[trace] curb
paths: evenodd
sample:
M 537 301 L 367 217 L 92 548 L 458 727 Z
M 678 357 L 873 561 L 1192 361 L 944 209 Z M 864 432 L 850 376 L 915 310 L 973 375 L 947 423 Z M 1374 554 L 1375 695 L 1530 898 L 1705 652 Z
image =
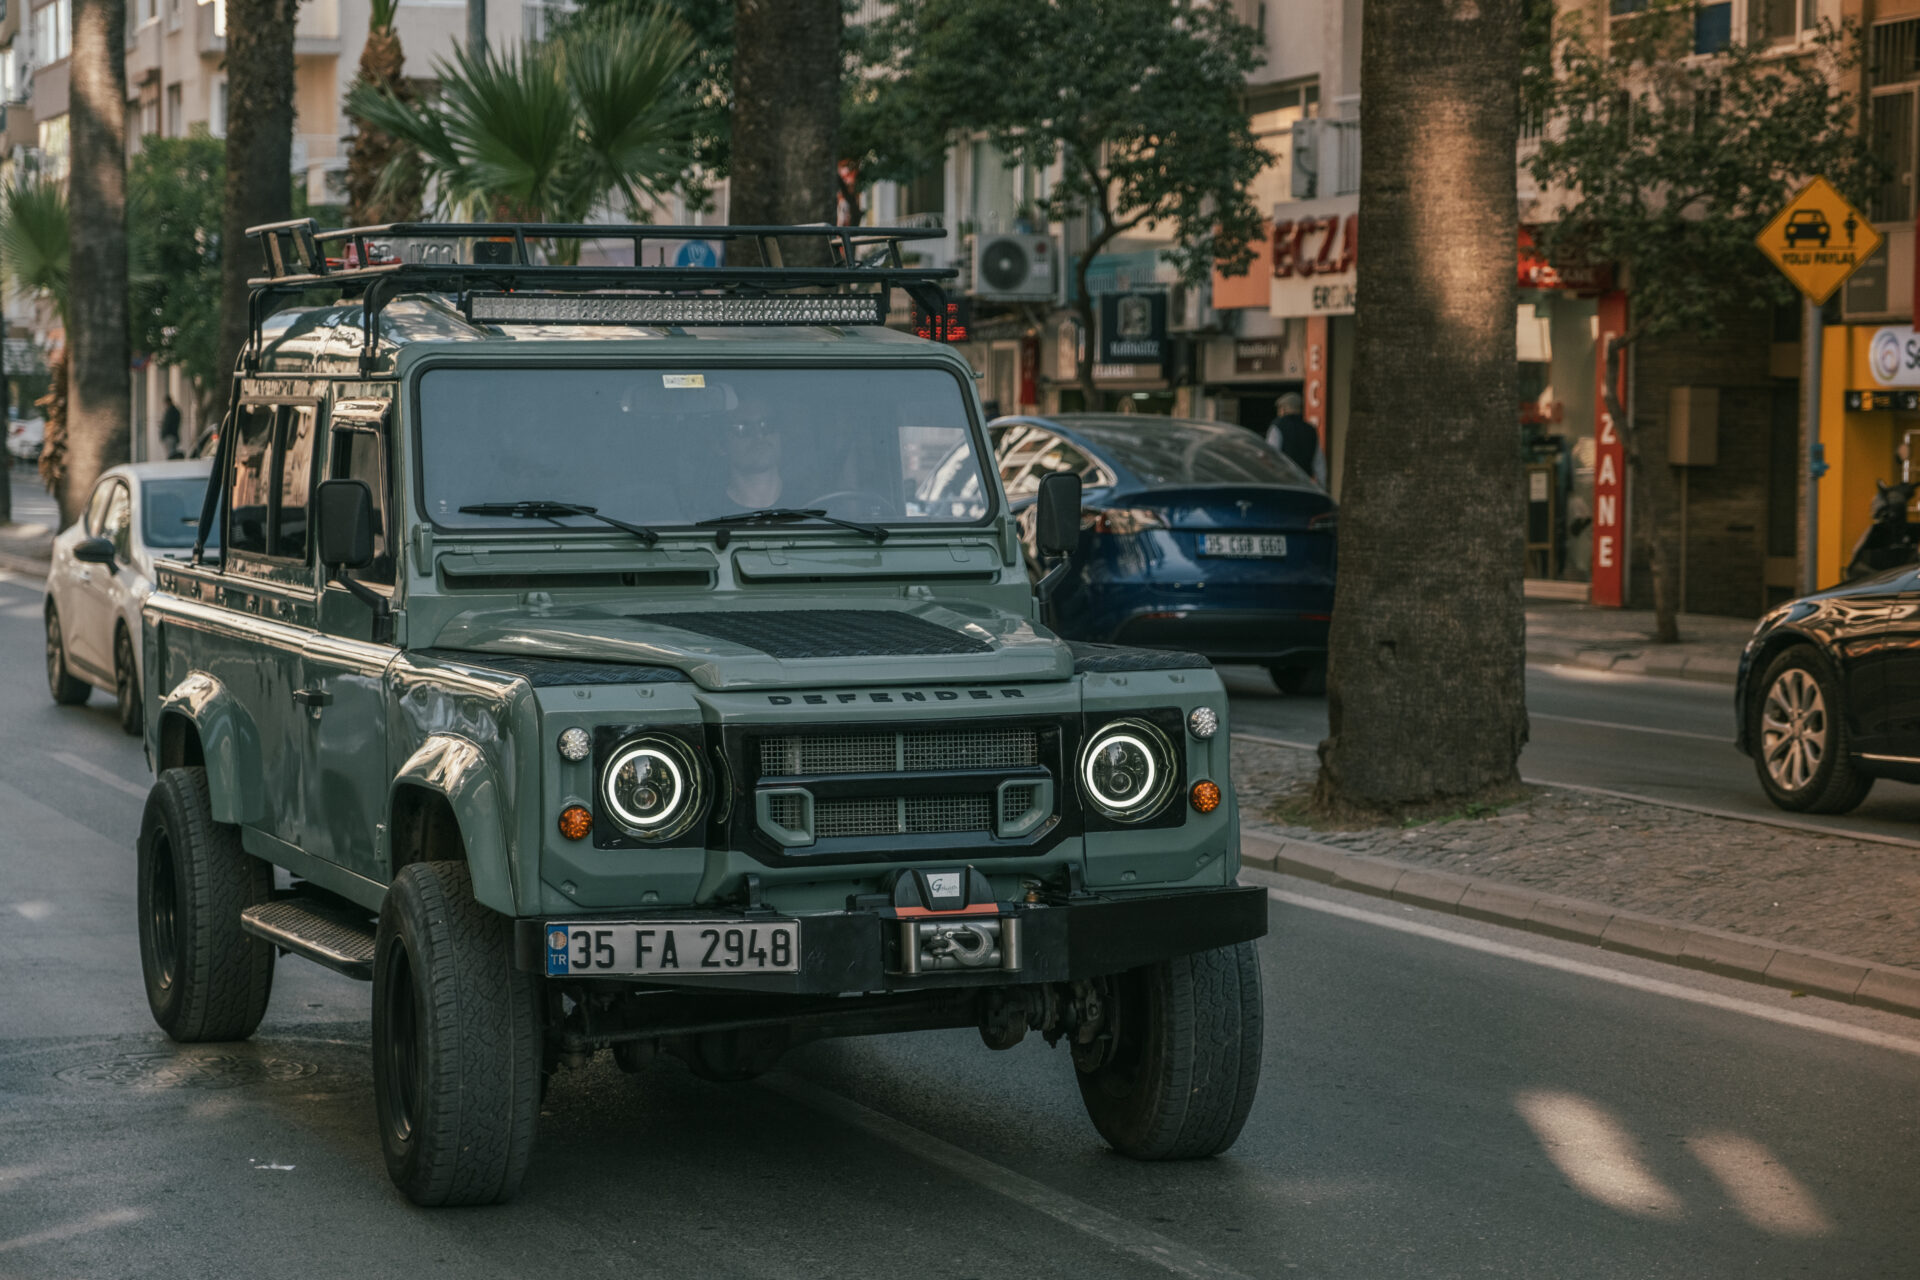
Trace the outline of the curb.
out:
M 1530 643 L 1526 650 L 1529 663 L 1573 666 L 1620 673 L 1730 685 L 1736 683 L 1739 656 L 1664 653 L 1654 646 L 1619 649 L 1597 647 L 1568 643 Z
M 1770 942 L 1763 939 L 1677 922 L 1482 878 L 1426 869 L 1375 856 L 1354 854 L 1327 846 L 1242 831 L 1241 864 L 1441 912 L 1486 921 L 1613 951 L 1904 1015 L 1920 1017 L 1920 971 Z

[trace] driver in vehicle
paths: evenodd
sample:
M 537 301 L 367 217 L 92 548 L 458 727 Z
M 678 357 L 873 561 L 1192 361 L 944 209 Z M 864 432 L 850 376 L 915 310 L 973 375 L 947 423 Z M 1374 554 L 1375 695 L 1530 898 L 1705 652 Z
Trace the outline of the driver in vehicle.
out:
M 725 496 L 744 510 L 757 510 L 779 505 L 785 486 L 782 472 L 783 432 L 769 419 L 764 402 L 756 399 L 744 399 L 722 428 L 722 449 L 730 466 Z

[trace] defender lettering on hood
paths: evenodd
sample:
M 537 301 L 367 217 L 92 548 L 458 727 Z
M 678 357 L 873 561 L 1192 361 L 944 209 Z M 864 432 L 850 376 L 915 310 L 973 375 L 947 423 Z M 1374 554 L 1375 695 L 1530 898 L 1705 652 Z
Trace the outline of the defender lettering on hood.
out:
M 987 689 L 974 688 L 961 690 L 944 689 L 927 691 L 909 690 L 886 692 L 841 692 L 825 694 L 767 695 L 770 705 L 783 706 L 794 705 L 796 701 L 809 705 L 850 704 L 865 699 L 871 702 L 884 704 L 901 703 L 951 702 L 963 699 L 981 700 L 1023 699 L 1023 691 L 1017 688 Z

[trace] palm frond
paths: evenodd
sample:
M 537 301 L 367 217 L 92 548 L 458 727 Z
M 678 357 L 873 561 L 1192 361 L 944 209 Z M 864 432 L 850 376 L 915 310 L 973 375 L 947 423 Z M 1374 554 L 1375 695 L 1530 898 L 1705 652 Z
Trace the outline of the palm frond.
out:
M 683 90 L 697 44 L 691 31 L 667 9 L 655 8 L 637 15 L 617 11 L 599 19 L 580 22 L 561 43 L 560 54 L 578 111 L 582 157 L 592 185 L 600 191 L 618 191 L 625 199 L 629 216 L 637 216 L 642 195 L 660 196 L 685 174 L 690 165 L 695 103 Z
M 19 291 L 44 293 L 51 297 L 64 322 L 68 312 L 70 269 L 70 221 L 65 188 L 51 180 L 36 178 L 14 182 L 0 197 L 0 270 Z

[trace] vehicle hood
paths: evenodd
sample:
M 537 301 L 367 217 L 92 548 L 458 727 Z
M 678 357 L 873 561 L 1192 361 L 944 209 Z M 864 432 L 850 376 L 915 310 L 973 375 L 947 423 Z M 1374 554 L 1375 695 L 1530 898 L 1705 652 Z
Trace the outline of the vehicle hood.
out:
M 605 606 L 554 608 L 538 615 L 521 610 L 475 610 L 454 617 L 432 642 L 435 649 L 674 667 L 708 690 L 897 684 L 1059 680 L 1071 677 L 1074 663 L 1066 645 L 1025 618 L 971 601 L 840 602 L 825 608 L 817 596 L 790 598 L 757 597 L 751 607 L 693 602 L 640 613 Z

